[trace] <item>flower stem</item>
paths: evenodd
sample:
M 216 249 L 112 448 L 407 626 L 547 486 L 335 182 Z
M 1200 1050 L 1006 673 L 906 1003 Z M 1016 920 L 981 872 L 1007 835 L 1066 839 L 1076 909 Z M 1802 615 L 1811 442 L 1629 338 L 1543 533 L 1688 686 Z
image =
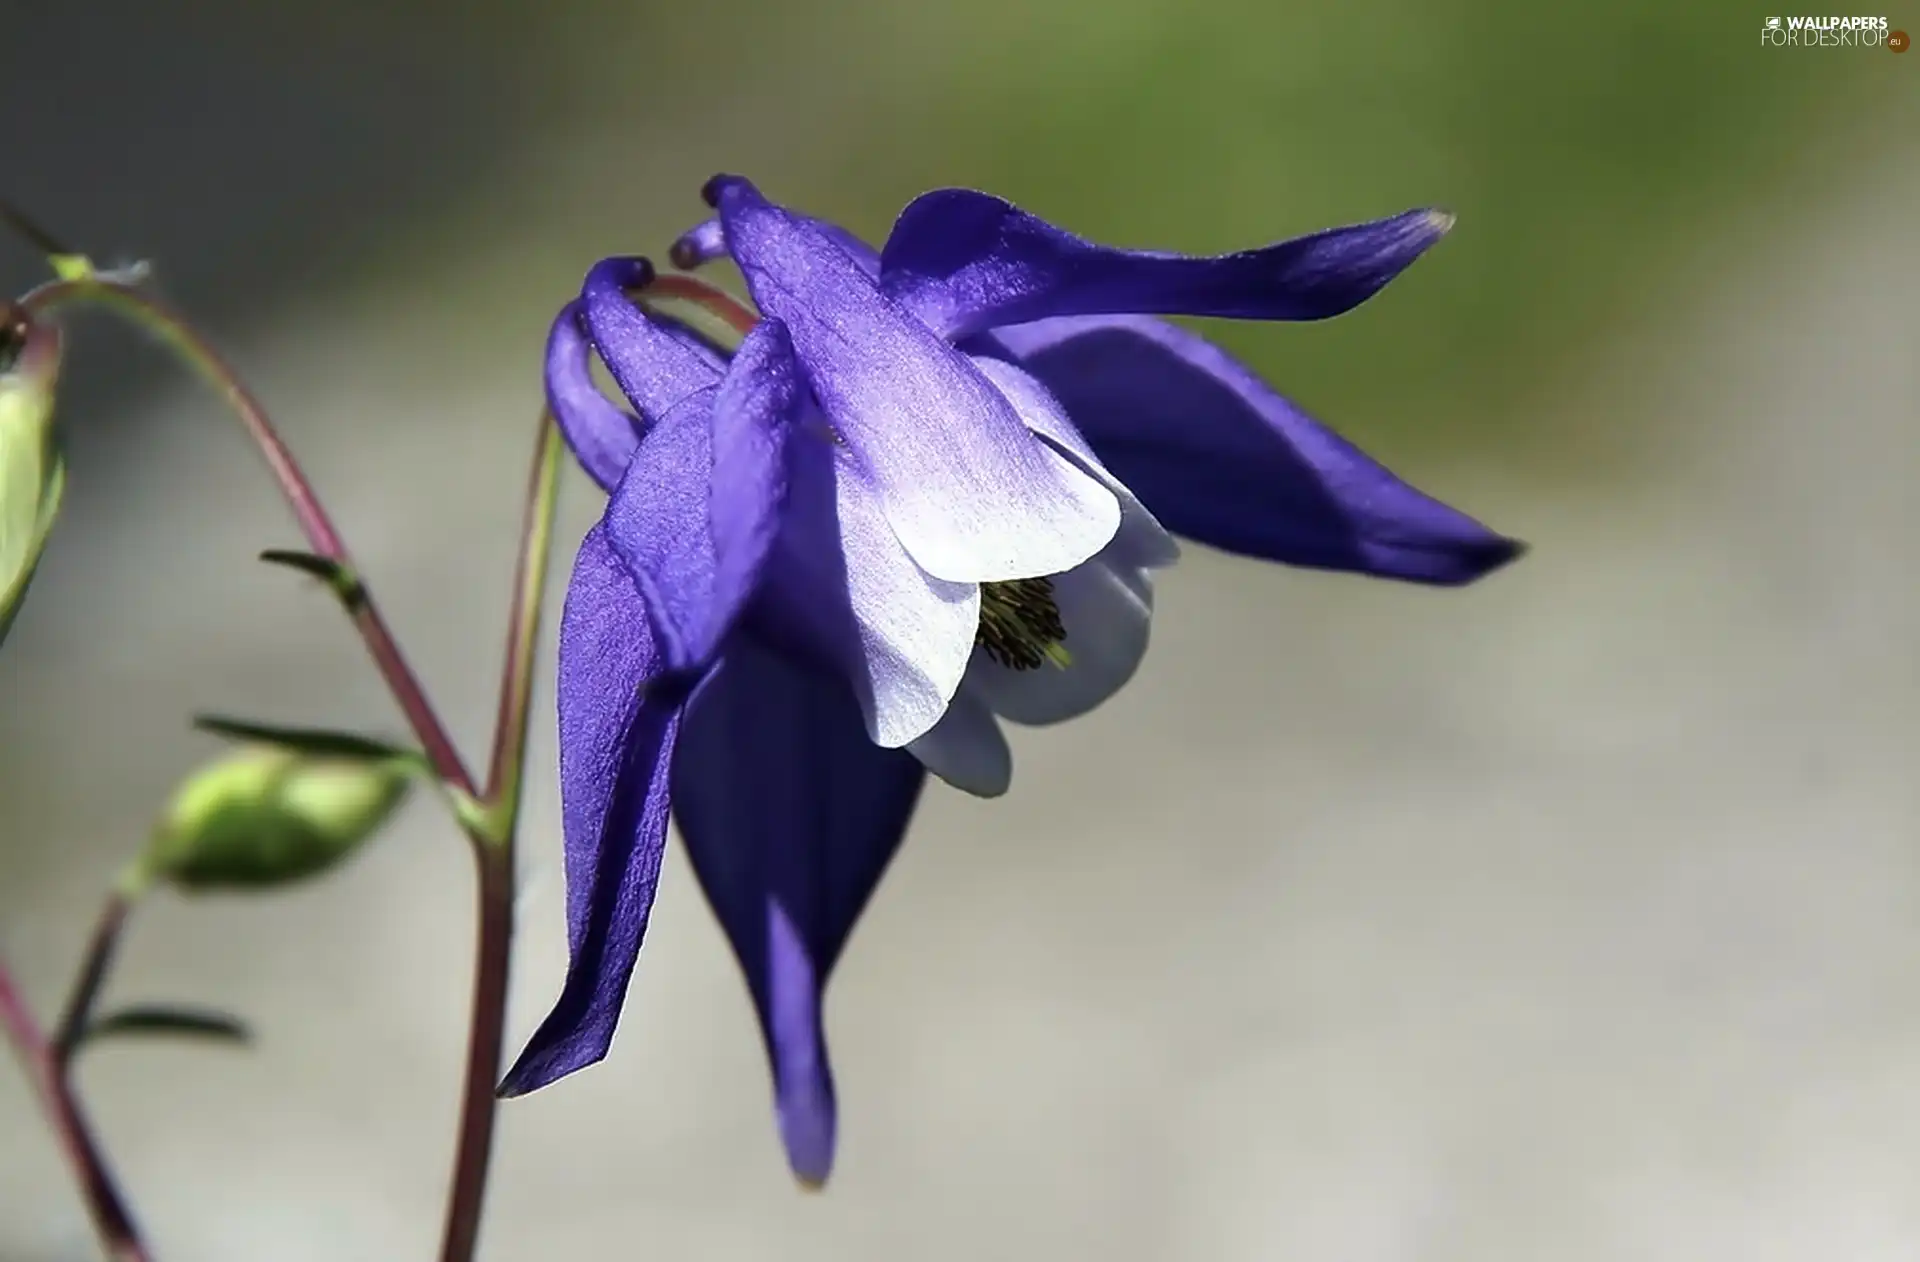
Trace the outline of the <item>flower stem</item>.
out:
M 485 1201 L 497 1107 L 496 1090 L 504 1048 L 505 1022 L 510 974 L 514 889 L 513 857 L 509 846 L 475 845 L 477 907 L 476 955 L 469 1030 L 457 1135 L 439 1257 L 442 1262 L 471 1262 L 476 1250 Z
M 502 839 L 509 839 L 518 811 L 533 682 L 533 662 L 543 611 L 563 439 L 549 412 L 542 410 L 536 451 L 529 478 L 520 549 L 516 568 L 512 614 L 502 676 L 497 717 L 485 793 L 488 801 L 506 817 Z
M 49 1123 L 61 1142 L 106 1254 L 114 1262 L 150 1262 L 151 1256 L 79 1101 L 71 1079 L 72 1054 L 91 1016 L 92 1008 L 111 961 L 131 903 L 117 890 L 108 900 L 96 926 L 86 960 L 76 979 L 57 1033 L 51 1038 L 41 1029 L 8 967 L 0 960 L 0 1022 L 18 1054 Z
M 52 1038 L 52 1050 L 63 1073 L 86 1035 L 99 995 L 117 952 L 122 933 L 133 904 L 132 899 L 122 889 L 115 889 L 104 903 L 89 942 L 87 953 Z
M 252 438 L 313 552 L 334 564 L 352 580 L 344 605 L 441 782 L 471 798 L 475 786 L 458 752 L 364 585 L 345 545 L 312 486 L 268 418 L 264 408 L 221 356 L 183 316 L 124 282 L 92 273 L 47 283 L 28 294 L 19 304 L 32 314 L 47 313 L 64 306 L 88 304 L 112 308 L 154 334 L 221 395 Z
M 440 1256 L 441 1262 L 471 1262 L 477 1243 L 489 1170 L 505 1031 L 515 894 L 515 848 L 537 642 L 543 609 L 562 445 L 560 433 L 543 410 L 528 491 L 501 682 L 500 697 L 481 826 L 473 831 L 478 909 L 476 964 L 460 1122 Z
M 19 305 L 33 315 L 80 304 L 109 307 L 157 336 L 224 398 L 253 439 L 314 554 L 334 567 L 334 588 L 452 801 L 457 822 L 472 844 L 477 876 L 477 954 L 459 1128 L 441 1255 L 442 1262 L 471 1262 L 476 1248 L 489 1168 L 506 1018 L 515 891 L 515 849 L 536 649 L 543 608 L 563 442 L 545 411 L 530 480 L 486 790 L 483 797 L 356 570 L 340 535 L 257 399 L 213 347 L 183 316 L 124 281 L 99 274 L 75 255 L 71 269 L 26 296 Z M 43 1095 L 71 1152 L 94 1155 L 93 1165 L 81 1168 L 92 1205 L 116 1208 L 126 1239 L 134 1240 L 130 1220 L 108 1180 L 98 1199 L 85 1172 L 102 1166 L 62 1076 L 63 1058 L 37 1031 L 23 1006 L 3 1014 L 11 1026 L 24 1019 L 33 1064 L 45 1066 Z M 99 936 L 62 1030 L 82 1029 L 116 935 Z M 115 1252 L 115 1262 L 147 1262 L 135 1243 L 133 1252 Z M 0 970 L 0 999 L 13 991 Z M 105 1208 L 95 1208 L 106 1234 Z

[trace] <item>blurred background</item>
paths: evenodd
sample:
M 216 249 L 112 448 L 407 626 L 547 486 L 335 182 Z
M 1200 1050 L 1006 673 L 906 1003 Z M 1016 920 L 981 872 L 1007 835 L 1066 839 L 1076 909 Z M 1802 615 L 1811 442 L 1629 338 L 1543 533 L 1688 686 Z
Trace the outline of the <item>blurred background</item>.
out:
M 975 184 L 1110 243 L 1217 251 L 1432 203 L 1460 214 L 1453 236 L 1374 302 L 1330 324 L 1213 329 L 1302 402 L 1422 487 L 1535 544 L 1524 562 L 1470 590 L 1434 591 L 1260 567 L 1193 548 L 1161 585 L 1154 653 L 1126 693 L 1066 730 L 1017 733 L 1014 792 L 988 804 L 937 787 L 842 965 L 828 1007 L 842 1093 L 841 1162 L 826 1196 L 799 1193 L 785 1174 L 745 989 L 680 857 L 673 854 L 620 1039 L 605 1064 L 503 1110 L 486 1258 L 1317 1260 L 1332 1262 L 1847 1262 L 1920 1257 L 1920 594 L 1916 352 L 1920 347 L 1920 53 L 1760 47 L 1760 8 L 1629 0 L 1602 10 L 1495 0 L 1018 0 L 715 4 L 13 0 L 0 13 L 1 189 L 105 263 L 142 259 L 243 365 L 307 463 L 471 757 L 483 741 L 546 324 L 598 256 L 654 252 L 702 214 L 698 185 L 722 168 L 876 239 L 917 191 Z M 139 339 L 89 320 L 69 363 L 67 510 L 0 664 L 0 946 L 46 1011 L 57 1003 L 100 895 L 176 780 L 217 747 L 184 727 L 191 711 L 401 730 L 354 637 L 320 594 L 250 558 L 298 539 L 228 418 Z M 424 1259 L 436 1247 L 468 987 L 470 872 L 460 841 L 427 798 L 339 877 L 269 900 L 155 898 L 136 922 L 115 995 L 224 1005 L 256 1024 L 254 1052 L 152 1045 L 103 1048 L 84 1067 L 85 1091 L 162 1259 Z M 80 1204 L 10 1062 L 0 1074 L 0 1260 L 66 1262 L 97 1256 Z M 543 689 L 526 838 L 513 1045 L 546 1010 L 564 962 L 549 691 Z M 568 552 L 600 506 L 572 475 L 561 522 Z M 16 292 L 40 277 L 29 250 L 5 247 L 0 272 Z

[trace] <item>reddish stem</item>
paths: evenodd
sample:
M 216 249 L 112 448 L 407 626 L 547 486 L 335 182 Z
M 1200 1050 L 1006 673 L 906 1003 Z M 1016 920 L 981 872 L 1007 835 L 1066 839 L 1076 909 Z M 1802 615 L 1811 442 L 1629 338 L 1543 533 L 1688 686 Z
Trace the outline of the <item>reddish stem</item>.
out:
M 112 1262 L 151 1262 L 151 1256 L 75 1093 L 70 1075 L 70 1049 L 64 1050 L 41 1029 L 9 969 L 0 960 L 0 1023 L 14 1047 L 40 1104 L 67 1157 L 100 1240 Z M 89 961 L 104 950 L 109 955 L 124 914 L 124 902 L 116 895 L 103 917 Z M 84 970 L 75 997 L 84 989 L 88 972 Z
M 454 1163 L 440 1253 L 441 1262 L 470 1262 L 476 1252 L 486 1195 L 498 1101 L 496 1090 L 504 1048 L 506 1006 L 510 977 L 514 874 L 512 849 L 507 845 L 474 845 L 477 885 L 476 959 L 464 1083 Z
M 639 297 L 660 297 L 677 299 L 699 305 L 743 335 L 752 331 L 759 319 L 752 311 L 726 292 L 694 277 L 670 274 L 657 276 L 634 296 Z
M 471 797 L 476 789 L 459 754 L 375 604 L 367 594 L 345 544 L 310 483 L 266 415 L 264 408 L 221 355 L 181 316 L 161 302 L 117 281 L 95 277 L 51 282 L 28 294 L 19 304 L 30 313 L 42 313 L 75 301 L 94 300 L 122 308 L 148 329 L 166 338 L 224 397 L 256 445 L 312 552 L 337 566 L 344 577 L 343 603 L 435 772 L 443 782 Z

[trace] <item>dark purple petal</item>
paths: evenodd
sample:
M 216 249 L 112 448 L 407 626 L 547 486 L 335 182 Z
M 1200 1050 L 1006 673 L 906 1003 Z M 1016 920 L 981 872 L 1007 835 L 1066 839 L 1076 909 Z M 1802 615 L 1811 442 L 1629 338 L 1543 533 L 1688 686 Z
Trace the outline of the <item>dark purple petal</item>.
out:
M 654 271 L 645 259 L 609 258 L 595 265 L 585 279 L 580 300 L 585 310 L 587 328 L 612 376 L 645 422 L 658 421 L 690 395 L 716 384 L 724 372 L 724 361 L 709 348 L 669 322 L 653 320 L 627 296 L 627 290 L 650 282 Z
M 776 1114 L 790 1163 L 798 1178 L 815 1185 L 825 1181 L 833 1161 L 836 1124 L 835 1090 L 822 1026 L 822 993 L 841 951 L 905 832 L 925 777 L 919 762 L 899 750 L 881 750 L 867 739 L 860 711 L 839 681 L 799 670 L 740 635 L 729 640 L 724 661 L 692 704 L 683 727 L 672 779 L 676 817 L 693 867 L 746 975 L 773 1071 Z
M 1052 391 L 1102 461 L 1170 531 L 1225 550 L 1290 564 L 1442 585 L 1470 583 L 1518 556 L 1524 547 L 1408 485 L 1272 390 L 1245 366 L 1194 334 L 1148 317 L 1063 319 L 996 331 L 994 336 Z
M 1364 302 L 1443 236 L 1453 222 L 1443 211 L 1415 210 L 1387 219 L 1324 231 L 1253 250 L 1211 257 L 1104 247 L 1076 237 L 998 198 L 966 189 L 946 189 L 923 194 L 902 212 L 881 254 L 884 291 L 951 339 L 1005 325 L 1061 316 L 1139 313 L 1278 320 L 1314 320 L 1338 315 Z
M 680 715 L 679 690 L 653 693 L 664 666 L 629 576 L 598 525 L 583 540 L 571 578 L 560 627 L 558 678 L 559 742 L 570 960 L 562 994 L 502 1083 L 502 1095 L 523 1095 L 605 1057 L 646 929 L 665 845 L 670 762 Z
M 590 359 L 593 347 L 581 327 L 582 304 L 575 302 L 564 308 L 552 326 L 546 352 L 545 384 L 549 405 L 559 429 L 584 470 L 605 491 L 611 491 L 619 481 L 640 439 L 637 419 L 607 398 L 592 379 Z
M 721 384 L 686 397 L 645 434 L 610 500 L 605 517 L 608 538 L 644 597 L 668 670 L 681 672 L 702 669 L 758 585 L 762 566 L 780 528 L 788 487 L 786 450 L 793 419 L 804 398 L 784 326 L 767 320 L 751 331 Z
M 715 397 L 712 424 L 708 520 L 714 559 L 712 590 L 704 621 L 689 631 L 681 665 L 706 662 L 758 586 L 761 571 L 781 527 L 788 490 L 788 444 L 796 417 L 807 399 L 787 331 L 779 320 L 762 320 L 744 338 Z
M 827 234 L 803 218 L 769 204 L 746 180 L 722 176 L 712 184 L 731 251 L 763 313 L 786 322 L 812 392 L 876 491 L 891 526 L 910 555 L 928 574 L 959 583 L 1037 576 L 1064 571 L 1100 550 L 1118 528 L 1119 506 L 1105 488 L 1034 441 L 1009 404 L 969 361 L 881 294 L 870 276 Z

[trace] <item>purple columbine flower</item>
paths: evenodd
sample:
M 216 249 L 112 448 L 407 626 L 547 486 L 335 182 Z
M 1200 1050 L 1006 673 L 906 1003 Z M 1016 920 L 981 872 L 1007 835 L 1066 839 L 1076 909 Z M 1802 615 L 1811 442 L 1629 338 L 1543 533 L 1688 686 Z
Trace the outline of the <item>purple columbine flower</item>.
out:
M 1451 218 L 1426 209 L 1214 259 L 1115 249 L 1090 244 L 984 193 L 941 189 L 909 205 L 880 253 L 841 229 L 770 203 L 744 178 L 720 176 L 704 192 L 719 215 L 682 236 L 671 256 L 683 268 L 726 255 L 740 267 L 761 317 L 731 356 L 632 300 L 654 275 L 644 259 L 604 260 L 555 323 L 548 350 L 547 395 L 578 459 L 611 499 L 578 553 L 561 624 L 558 700 L 571 962 L 562 994 L 502 1087 L 520 1095 L 601 1059 L 608 1049 L 649 916 L 671 813 L 748 980 L 771 1061 L 779 1126 L 795 1174 L 818 1184 L 832 1165 L 836 1107 L 822 1028 L 822 990 L 854 923 L 902 838 L 928 771 L 977 796 L 1005 792 L 1012 763 L 999 721 L 1048 725 L 1091 711 L 1132 677 L 1147 647 L 1153 570 L 1176 560 L 1175 535 L 1260 559 L 1444 586 L 1471 582 L 1518 556 L 1522 546 L 1410 487 L 1310 418 L 1221 351 L 1158 314 L 1303 321 L 1341 314 L 1374 294 L 1445 233 Z M 597 351 L 633 411 L 606 399 L 589 375 Z

